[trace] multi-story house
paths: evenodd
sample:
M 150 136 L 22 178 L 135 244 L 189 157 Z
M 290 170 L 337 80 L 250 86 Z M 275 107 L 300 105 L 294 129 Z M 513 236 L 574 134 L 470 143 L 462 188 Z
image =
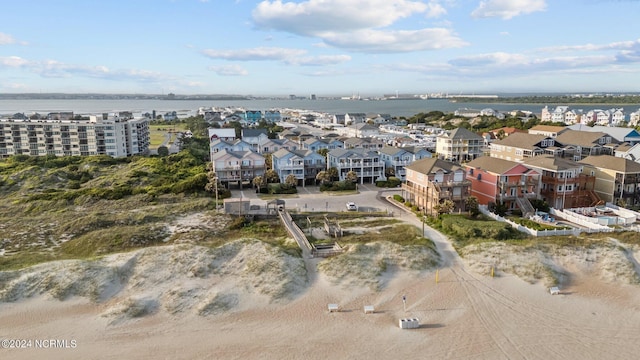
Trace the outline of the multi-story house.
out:
M 366 114 L 364 113 L 348 113 L 346 114 L 345 115 L 345 120 L 344 124 L 347 125 L 353 125 L 357 124 L 366 123 L 367 119 Z
M 267 129 L 262 128 L 254 129 L 246 128 L 241 129 L 241 137 L 243 141 L 252 145 L 253 149 L 259 152 L 259 145 L 268 139 Z
M 587 156 L 605 154 L 610 151 L 610 147 L 604 146 L 614 142 L 611 136 L 602 132 L 594 132 L 580 131 L 568 129 L 557 136 L 555 140 L 562 146 L 563 157 L 571 156 L 575 161 L 579 161 L 583 158 Z
M 406 167 L 406 181 L 402 186 L 402 196 L 405 200 L 418 207 L 424 215 L 434 216 L 438 215 L 437 205 L 441 203 L 445 200 L 451 200 L 455 205 L 454 211 L 465 210 L 465 202 L 470 194 L 471 188 L 471 183 L 467 180 L 464 168 L 453 162 L 441 159 L 433 158 L 426 158 L 416 161 Z
M 626 126 L 626 116 L 623 108 L 620 108 L 616 109 L 611 109 L 611 126 L 617 127 L 620 126 Z
M 377 150 L 382 149 L 385 145 L 384 141 L 376 138 L 347 138 L 343 140 L 344 148 L 347 149 L 353 149 L 358 148 L 370 150 Z
M 490 157 L 512 161 L 521 162 L 525 159 L 540 155 L 547 153 L 554 154 L 558 151 L 554 138 L 544 135 L 521 133 L 515 133 L 500 140 L 495 141 L 489 145 Z
M 327 168 L 336 168 L 339 176 L 339 180 L 345 180 L 348 172 L 353 171 L 357 174 L 359 183 L 375 183 L 376 180 L 384 179 L 384 162 L 382 162 L 377 151 L 360 148 L 353 148 L 349 149 L 338 149 L 332 150 L 327 153 Z
M 633 128 L 622 127 L 606 126 L 595 126 L 591 127 L 580 124 L 576 124 L 567 128 L 578 131 L 595 132 L 601 132 L 611 136 L 612 142 L 621 143 L 627 143 L 631 145 L 635 144 L 640 143 L 640 132 Z
M 345 120 L 346 115 L 344 114 L 334 114 L 332 120 L 331 124 L 341 125 L 345 125 L 346 119 Z
M 596 179 L 591 170 L 593 169 L 591 166 L 576 162 L 570 159 L 552 156 L 544 155 L 525 160 L 524 165 L 539 172 L 541 175 L 540 198 L 546 202 L 551 207 L 558 209 L 595 206 L 602 202 L 595 192 L 595 183 Z
M 247 143 L 243 140 L 239 139 L 232 141 L 228 141 L 220 139 L 217 139 L 210 141 L 210 152 L 211 154 L 219 152 L 223 150 L 232 151 L 249 151 L 253 150 L 252 145 Z
M 264 112 L 264 117 L 265 121 L 272 123 L 276 123 L 282 121 L 282 116 L 280 111 L 278 110 L 268 110 Z
M 403 147 L 403 148 L 388 146 L 386 146 L 379 150 L 380 158 L 385 166 L 385 173 L 395 177 L 401 180 L 405 180 L 406 172 L 405 167 L 418 160 L 425 158 L 431 158 L 431 153 L 427 150 L 423 148 L 409 147 Z
M 502 159 L 487 157 L 481 157 L 462 165 L 465 167 L 467 180 L 471 182 L 471 195 L 476 197 L 480 205 L 487 205 L 491 203 L 500 204 L 504 204 L 510 210 L 521 209 L 523 214 L 532 213 L 532 207 L 528 200 L 538 198 L 540 185 L 540 173 L 527 167 L 520 163 Z
M 563 126 L 545 125 L 536 125 L 527 131 L 529 134 L 542 135 L 553 138 L 556 138 L 559 134 L 568 129 L 568 128 Z
M 639 125 L 640 123 L 640 108 L 639 110 L 631 113 L 630 112 L 629 125 L 634 127 Z
M 273 169 L 279 176 L 280 182 L 284 183 L 289 175 L 294 175 L 298 181 L 298 184 L 313 184 L 319 172 L 326 169 L 326 164 L 325 157 L 312 150 L 292 150 L 280 149 L 272 154 L 272 165 Z
M 334 138 L 309 138 L 302 143 L 302 149 L 307 149 L 318 152 L 316 151 L 323 149 L 331 150 L 344 147 L 344 143 L 341 141 Z
M 458 162 L 470 161 L 483 154 L 484 141 L 483 137 L 464 128 L 458 128 L 450 132 L 439 135 L 436 139 L 436 153 L 438 158 Z
M 241 188 L 249 184 L 255 177 L 264 175 L 265 171 L 265 158 L 253 150 L 243 151 L 231 151 L 225 149 L 211 154 L 211 160 L 214 170 L 217 175 L 220 182 L 227 187 L 231 184 L 236 184 Z
M 357 137 L 361 138 L 372 137 L 376 136 L 380 134 L 378 127 L 364 123 L 359 123 L 340 128 L 335 130 L 341 135 L 348 137 Z
M 636 206 L 640 205 L 640 163 L 628 159 L 607 155 L 587 156 L 581 162 L 585 164 L 591 165 L 594 169 L 591 174 L 596 177 L 595 186 L 595 191 L 600 198 L 605 201 L 625 206 Z
M 259 110 L 248 110 L 243 113 L 244 117 L 244 119 L 248 125 L 252 125 L 258 123 L 262 118 L 262 112 Z
M 266 154 L 273 153 L 281 149 L 284 149 L 292 151 L 300 148 L 300 146 L 297 142 L 287 139 L 269 139 L 267 138 L 261 142 L 258 146 L 258 152 L 261 154 Z
M 218 139 L 226 141 L 234 141 L 236 138 L 236 132 L 234 128 L 208 128 L 208 134 L 210 141 L 213 141 Z
M 149 147 L 149 130 L 148 125 L 149 119 L 111 116 L 107 115 L 90 116 L 88 120 L 36 120 L 14 119 L 0 120 L 0 159 L 15 155 L 46 156 L 44 155 L 69 156 L 106 155 L 114 157 L 122 157 L 148 153 Z

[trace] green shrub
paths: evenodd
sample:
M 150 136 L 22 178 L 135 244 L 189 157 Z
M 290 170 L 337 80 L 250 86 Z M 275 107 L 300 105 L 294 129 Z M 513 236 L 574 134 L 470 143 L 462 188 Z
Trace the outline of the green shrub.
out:
M 393 195 L 393 199 L 399 202 L 404 203 L 405 201 L 405 200 L 401 195 L 395 194 Z

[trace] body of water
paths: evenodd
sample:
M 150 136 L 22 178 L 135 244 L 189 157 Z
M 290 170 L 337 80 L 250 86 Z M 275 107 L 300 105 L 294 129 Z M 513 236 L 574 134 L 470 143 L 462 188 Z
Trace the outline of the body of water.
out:
M 151 112 L 163 113 L 169 111 L 187 112 L 196 110 L 201 107 L 242 107 L 249 110 L 262 110 L 288 108 L 310 110 L 332 114 L 357 113 L 371 113 L 410 117 L 418 113 L 434 111 L 451 112 L 461 108 L 478 109 L 490 108 L 503 112 L 515 110 L 531 111 L 539 116 L 544 105 L 536 104 L 506 104 L 474 102 L 470 103 L 454 102 L 444 99 L 414 100 L 306 100 L 222 100 L 218 101 L 208 100 L 130 100 L 101 100 L 91 99 L 69 100 L 0 100 L 0 114 L 5 115 L 17 113 L 29 113 L 37 112 L 43 114 L 59 111 L 72 111 L 76 114 L 87 114 L 118 111 Z M 575 105 L 570 108 L 587 111 L 595 109 L 625 108 L 627 114 L 640 109 L 640 104 L 627 106 L 619 105 Z M 561 104 L 546 104 L 551 109 Z

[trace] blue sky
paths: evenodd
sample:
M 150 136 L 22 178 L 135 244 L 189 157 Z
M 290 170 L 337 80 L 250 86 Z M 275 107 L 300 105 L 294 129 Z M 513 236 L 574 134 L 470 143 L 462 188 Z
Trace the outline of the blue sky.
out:
M 640 0 L 268 0 L 262 1 L 232 0 L 24 0 L 5 1 L 2 7 L 3 19 L 0 23 L 0 92 L 141 93 L 280 95 L 378 95 L 396 93 L 426 94 L 438 92 L 459 93 L 548 92 L 640 92 Z

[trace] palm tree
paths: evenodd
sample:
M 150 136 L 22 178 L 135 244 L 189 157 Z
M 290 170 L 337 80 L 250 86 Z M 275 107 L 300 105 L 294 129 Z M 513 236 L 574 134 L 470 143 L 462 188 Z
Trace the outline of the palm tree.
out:
M 350 171 L 346 174 L 345 179 L 345 180 L 353 182 L 357 182 L 358 178 L 358 176 L 356 172 L 354 171 Z
M 285 182 L 285 183 L 293 187 L 297 186 L 298 180 L 295 175 L 291 174 L 290 174 L 286 177 Z
M 449 199 L 445 199 L 440 203 L 435 205 L 434 208 L 439 214 L 444 214 L 449 213 L 453 211 L 455 207 L 455 203 L 451 200 Z
M 268 183 L 279 183 L 280 181 L 278 174 L 276 171 L 271 169 L 266 171 L 264 176 L 265 176 L 267 184 Z
M 260 188 L 262 186 L 263 182 L 263 177 L 261 176 L 256 176 L 252 181 L 253 186 L 256 188 Z
M 335 180 L 339 178 L 338 172 L 337 168 L 333 167 L 332 167 L 327 170 L 329 176 L 329 180 Z
M 331 181 L 331 178 L 328 171 L 321 171 L 316 175 L 316 179 L 318 182 L 319 180 L 321 184 L 325 184 Z

